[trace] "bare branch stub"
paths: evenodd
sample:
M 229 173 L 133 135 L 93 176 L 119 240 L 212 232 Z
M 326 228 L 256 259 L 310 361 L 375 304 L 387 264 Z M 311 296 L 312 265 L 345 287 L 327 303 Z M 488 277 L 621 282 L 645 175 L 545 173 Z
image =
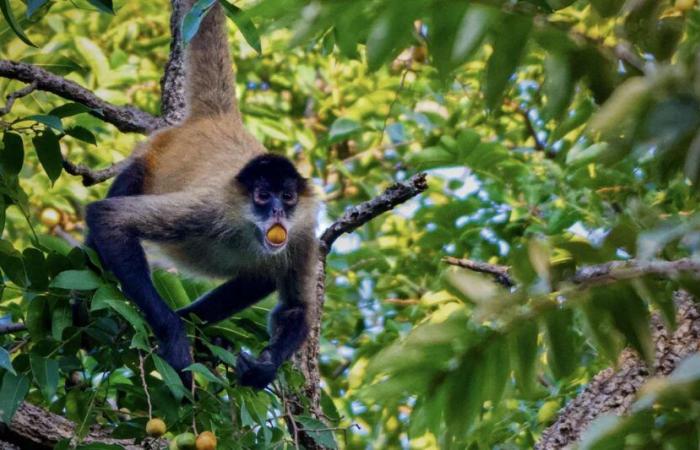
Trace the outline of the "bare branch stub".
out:
M 85 105 L 91 109 L 90 114 L 117 127 L 121 132 L 149 133 L 164 126 L 164 120 L 131 106 L 116 106 L 99 98 L 91 91 L 73 82 L 33 65 L 14 61 L 0 60 L 0 77 L 22 81 L 26 83 L 36 83 L 36 89 L 50 92 L 66 99 Z
M 6 96 L 6 103 L 4 107 L 0 109 L 0 116 L 8 114 L 11 110 L 16 100 L 26 96 L 33 92 L 37 87 L 37 83 L 34 81 L 22 88 Z
M 98 170 L 92 169 L 84 165 L 76 164 L 70 161 L 63 159 L 63 167 L 65 171 L 71 175 L 78 176 L 82 176 L 83 186 L 91 186 L 107 180 L 115 176 L 131 161 L 127 158 L 104 169 Z

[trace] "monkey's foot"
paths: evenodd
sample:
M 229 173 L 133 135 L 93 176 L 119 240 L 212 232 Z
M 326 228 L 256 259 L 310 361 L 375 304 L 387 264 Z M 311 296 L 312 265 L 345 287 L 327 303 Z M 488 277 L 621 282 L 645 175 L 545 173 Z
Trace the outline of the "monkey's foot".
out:
M 185 387 L 189 389 L 192 383 L 192 374 L 188 371 L 183 371 L 183 369 L 191 365 L 193 361 L 191 354 L 189 342 L 184 333 L 180 336 L 160 341 L 159 346 L 159 355 L 175 369 L 183 382 Z
M 256 359 L 247 353 L 241 351 L 238 355 L 236 367 L 239 383 L 244 386 L 252 387 L 259 390 L 263 389 L 275 379 L 276 371 L 278 366 L 267 358 Z

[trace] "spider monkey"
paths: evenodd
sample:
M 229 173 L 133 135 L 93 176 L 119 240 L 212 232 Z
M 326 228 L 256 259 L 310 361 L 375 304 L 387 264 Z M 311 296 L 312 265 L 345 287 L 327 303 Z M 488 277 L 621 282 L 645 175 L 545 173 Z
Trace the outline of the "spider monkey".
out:
M 86 220 L 89 230 L 87 242 L 99 255 L 105 267 L 117 277 L 124 292 L 141 310 L 158 340 L 160 354 L 188 383 L 192 377 L 182 370 L 193 362 L 182 318 L 194 314 L 207 323 L 216 322 L 244 309 L 277 290 L 280 301 L 269 317 L 270 342 L 257 358 L 243 352 L 238 354 L 236 370 L 240 384 L 261 389 L 273 381 L 277 370 L 303 343 L 308 333 L 308 315 L 317 264 L 317 240 L 315 233 L 318 202 L 308 181 L 300 175 L 289 159 L 268 152 L 244 127 L 236 102 L 231 61 L 228 48 L 224 16 L 220 5 L 216 2 L 202 22 L 199 31 L 187 48 L 187 116 L 183 123 L 154 133 L 134 151 L 129 165 L 117 176 L 105 199 L 87 205 Z M 197 273 L 228 280 L 183 309 L 172 311 L 156 292 L 141 241 L 154 242 L 176 263 Z

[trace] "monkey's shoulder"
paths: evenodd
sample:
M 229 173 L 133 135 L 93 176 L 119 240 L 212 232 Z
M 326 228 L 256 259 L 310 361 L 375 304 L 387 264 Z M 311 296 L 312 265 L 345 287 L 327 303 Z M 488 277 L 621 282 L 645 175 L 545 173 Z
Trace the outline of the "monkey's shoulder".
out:
M 138 152 L 146 173 L 144 192 L 156 194 L 171 192 L 186 189 L 192 186 L 213 185 L 227 182 L 252 158 L 265 152 L 264 147 L 244 129 L 237 116 L 224 115 L 220 116 L 200 118 L 186 122 L 180 126 L 168 128 L 154 133 Z

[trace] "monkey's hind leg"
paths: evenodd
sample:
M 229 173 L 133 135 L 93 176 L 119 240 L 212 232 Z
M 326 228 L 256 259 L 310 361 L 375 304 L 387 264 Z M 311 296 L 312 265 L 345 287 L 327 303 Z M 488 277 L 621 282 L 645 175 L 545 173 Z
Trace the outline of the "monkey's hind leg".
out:
M 191 217 L 199 210 L 199 219 L 203 213 L 197 204 L 188 209 L 188 202 L 192 202 L 192 195 L 176 194 L 163 195 L 139 195 L 128 197 L 114 197 L 90 204 L 87 209 L 86 219 L 90 230 L 91 243 L 98 253 L 107 269 L 112 271 L 119 281 L 126 296 L 137 304 L 159 341 L 162 355 L 171 366 L 180 371 L 192 363 L 189 344 L 182 321 L 178 315 L 170 309 L 157 292 L 151 280 L 149 267 L 141 243 L 142 239 L 166 241 L 189 235 L 194 236 L 200 230 L 192 228 L 191 224 L 196 222 Z M 189 373 L 180 373 L 186 381 L 190 379 Z
M 271 339 L 269 344 L 261 353 L 257 359 L 244 352 L 239 353 L 236 368 L 240 384 L 258 389 L 262 389 L 274 380 L 278 368 L 297 351 L 307 337 L 309 329 L 307 321 L 307 313 L 305 305 L 300 303 L 293 305 L 281 303 L 272 311 L 270 318 Z

